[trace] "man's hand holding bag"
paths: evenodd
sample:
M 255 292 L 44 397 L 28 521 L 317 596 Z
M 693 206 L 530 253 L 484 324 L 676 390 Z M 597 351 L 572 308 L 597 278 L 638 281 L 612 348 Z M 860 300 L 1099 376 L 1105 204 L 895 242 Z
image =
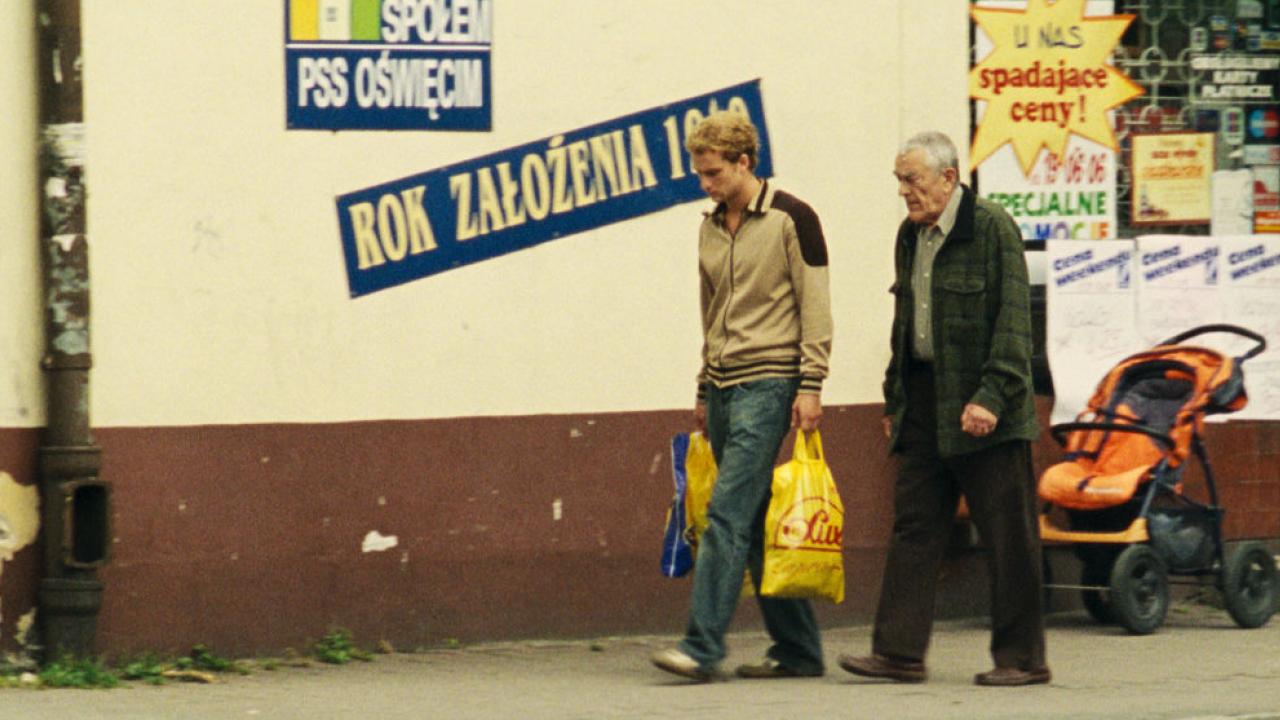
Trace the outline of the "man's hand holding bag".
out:
M 667 514 L 661 563 L 662 574 L 668 577 L 681 577 L 688 573 L 694 563 L 698 542 L 707 525 L 707 509 L 717 473 L 716 463 L 709 442 L 701 432 L 676 434 L 671 443 L 673 469 L 674 495 Z
M 824 598 L 836 603 L 842 602 L 844 597 L 842 542 L 844 523 L 844 509 L 833 478 L 824 458 L 820 434 L 815 430 L 808 433 L 797 431 L 792 460 L 775 468 L 772 484 L 772 496 L 766 517 L 763 579 L 761 595 L 780 597 Z

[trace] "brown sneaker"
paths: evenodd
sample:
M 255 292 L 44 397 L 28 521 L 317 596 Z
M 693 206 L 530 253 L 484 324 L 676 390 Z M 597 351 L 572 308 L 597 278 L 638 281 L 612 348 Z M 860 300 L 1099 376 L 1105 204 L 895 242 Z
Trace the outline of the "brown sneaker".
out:
M 897 660 L 877 654 L 857 657 L 842 654 L 837 661 L 844 670 L 856 675 L 873 678 L 888 679 L 898 682 L 917 683 L 926 681 L 927 673 L 923 663 Z
M 804 672 L 784 665 L 772 658 L 767 657 L 757 664 L 748 664 L 737 667 L 735 672 L 740 677 L 748 679 L 766 679 L 812 677 L 819 677 L 823 675 L 823 671 L 812 672 L 808 671 Z
M 992 670 L 975 675 L 974 681 L 976 685 L 985 686 L 1010 687 L 1049 683 L 1051 679 L 1051 672 L 1047 667 L 1043 667 L 1029 670 L 1011 667 L 997 667 Z

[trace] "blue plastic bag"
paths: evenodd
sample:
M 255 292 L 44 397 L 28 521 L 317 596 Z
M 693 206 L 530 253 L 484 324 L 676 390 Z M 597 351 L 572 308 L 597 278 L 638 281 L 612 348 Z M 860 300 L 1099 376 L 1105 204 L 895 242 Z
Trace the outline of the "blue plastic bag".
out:
M 671 441 L 673 478 L 675 491 L 667 516 L 662 558 L 662 572 L 667 577 L 680 577 L 688 573 L 694 563 L 700 538 L 708 524 L 707 513 L 717 474 L 717 466 L 710 443 L 703 433 L 678 433 Z
M 674 436 L 671 442 L 671 448 L 673 479 L 675 491 L 667 515 L 662 547 L 661 564 L 662 574 L 667 577 L 683 577 L 693 566 L 694 550 L 686 534 L 688 526 L 688 517 L 686 507 L 687 476 L 686 465 L 690 439 L 688 433 L 681 433 Z

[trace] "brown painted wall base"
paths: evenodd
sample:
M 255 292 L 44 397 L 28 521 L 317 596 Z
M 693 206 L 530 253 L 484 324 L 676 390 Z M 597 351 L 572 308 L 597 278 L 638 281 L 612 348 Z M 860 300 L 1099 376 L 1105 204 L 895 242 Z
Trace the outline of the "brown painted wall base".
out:
M 103 473 L 113 479 L 116 523 L 114 558 L 101 575 L 108 588 L 101 626 L 102 643 L 113 650 L 176 649 L 201 641 L 237 654 L 276 651 L 341 626 L 365 640 L 387 639 L 398 647 L 512 637 L 580 636 L 680 629 L 686 617 L 688 581 L 662 579 L 657 570 L 662 520 L 672 491 L 668 449 L 671 434 L 687 424 L 686 412 L 647 413 L 336 424 L 103 430 L 96 434 L 105 451 Z M 883 508 L 888 500 L 884 453 L 875 437 L 853 443 L 834 439 L 877 427 L 872 407 L 829 411 L 828 443 L 833 465 L 854 468 L 853 457 L 877 458 L 841 479 L 848 507 Z M 874 584 L 889 518 L 881 512 L 859 513 L 849 546 L 852 587 Z M 382 552 L 361 552 L 361 540 L 371 531 L 397 538 L 397 546 Z M 855 596 L 845 612 L 866 613 L 867 599 Z
M 11 561 L 5 562 L 0 577 L 0 653 L 17 650 L 16 634 L 20 618 L 31 610 L 35 602 L 38 578 L 41 571 L 42 547 L 37 543 L 17 552 Z M 33 429 L 0 429 L 0 472 L 5 472 L 21 485 L 36 485 L 36 462 L 39 432 Z M 0 513 L 5 512 L 6 508 L 0 508 Z
M 401 649 L 457 641 L 681 631 L 686 618 L 689 580 L 667 580 L 658 574 L 658 554 L 664 514 L 672 492 L 668 452 L 670 435 L 687 427 L 687 411 L 353 423 L 99 429 L 94 436 L 104 451 L 102 473 L 113 485 L 113 541 L 110 564 L 98 574 L 107 588 L 99 628 L 99 649 L 114 655 L 186 651 L 197 642 L 236 656 L 298 648 L 339 626 L 364 643 L 384 639 Z M 879 431 L 880 405 L 828 407 L 823 427 L 824 443 L 848 512 L 845 537 L 848 596 L 844 605 L 818 608 L 824 624 L 850 624 L 871 619 L 891 520 L 892 464 Z M 1208 446 L 1222 485 L 1229 537 L 1280 537 L 1280 423 L 1235 423 L 1208 427 Z M 959 548 L 945 566 L 940 615 L 980 614 L 987 604 L 981 552 Z M 0 647 L 12 648 L 13 622 L 34 603 L 39 548 L 27 548 L 3 569 Z M 0 431 L 0 467 L 25 484 L 33 481 L 36 431 Z M 398 540 L 386 551 L 362 552 L 362 541 L 371 530 Z M 1047 436 L 1035 449 L 1038 470 L 1057 457 Z M 737 626 L 758 627 L 757 612 L 745 602 Z

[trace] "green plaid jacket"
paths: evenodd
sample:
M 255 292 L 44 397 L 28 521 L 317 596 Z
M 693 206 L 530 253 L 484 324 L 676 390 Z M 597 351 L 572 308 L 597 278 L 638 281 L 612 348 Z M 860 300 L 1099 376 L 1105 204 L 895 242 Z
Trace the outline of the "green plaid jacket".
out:
M 936 256 L 932 273 L 932 319 L 939 453 L 943 458 L 969 453 L 1009 440 L 1034 440 L 1038 434 L 1031 372 L 1032 336 L 1028 277 L 1020 233 L 1013 219 L 996 203 L 975 196 L 971 189 L 962 185 L 963 195 L 956 222 Z M 911 271 L 919 226 L 907 220 L 900 226 L 895 246 L 895 313 L 891 337 L 892 351 L 883 386 L 887 415 L 893 418 L 892 450 L 898 450 L 898 435 L 907 402 L 903 379 L 904 363 L 910 359 L 910 337 L 914 304 L 911 285 Z M 972 402 L 991 411 L 1000 419 L 994 431 L 984 438 L 973 437 L 961 431 L 960 418 L 965 405 Z

